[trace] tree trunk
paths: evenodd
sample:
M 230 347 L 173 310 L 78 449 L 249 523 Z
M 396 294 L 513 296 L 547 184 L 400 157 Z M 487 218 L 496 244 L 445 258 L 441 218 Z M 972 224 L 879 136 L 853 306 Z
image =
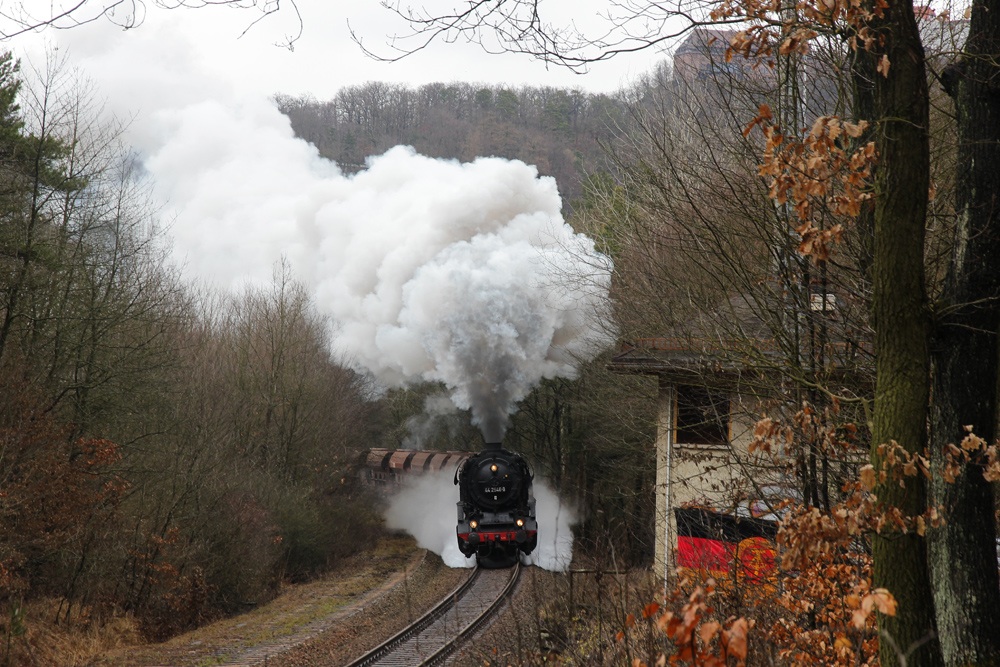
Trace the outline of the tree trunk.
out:
M 1000 255 L 1000 70 L 994 56 L 1000 52 L 1000 0 L 977 0 L 973 5 L 969 36 L 962 62 L 949 68 L 949 92 L 955 97 L 959 128 L 959 147 L 956 198 L 957 220 L 952 262 L 942 301 L 953 314 L 936 331 L 933 354 L 934 400 L 931 416 L 932 458 L 936 468 L 943 459 L 943 446 L 961 441 L 967 425 L 990 444 L 997 438 L 998 331 L 1000 326 L 1000 276 L 994 263 Z M 949 665 L 1000 665 L 1000 637 L 994 625 L 1000 616 L 1000 582 L 997 575 L 993 489 L 974 463 L 951 485 L 935 474 L 932 484 L 933 504 L 944 506 L 946 524 L 931 534 L 930 549 L 937 620 L 945 662 Z
M 895 441 L 911 453 L 926 449 L 929 363 L 929 321 L 924 278 L 923 249 L 929 182 L 929 105 L 923 51 L 911 1 L 889 3 L 884 17 L 872 24 L 882 42 L 876 54 L 884 70 L 875 76 L 875 95 L 879 160 L 877 175 L 872 277 L 876 349 L 876 386 L 873 425 L 873 462 L 879 467 L 878 445 Z M 927 568 L 925 540 L 914 533 L 884 532 L 873 539 L 873 585 L 887 588 L 899 602 L 896 616 L 879 616 L 881 664 L 885 667 L 901 664 L 926 666 L 943 664 L 936 636 L 932 594 Z M 898 507 L 907 515 L 920 515 L 927 509 L 924 479 L 907 476 L 902 486 L 892 481 L 875 489 L 882 507 Z
M 870 121 L 876 117 L 876 109 L 874 83 L 877 75 L 875 57 L 872 52 L 862 49 L 858 49 L 851 54 L 851 76 L 852 90 L 851 101 L 854 121 Z M 871 275 L 874 229 L 874 202 L 870 199 L 863 201 L 855 224 L 855 232 L 846 238 L 859 269 L 859 283 L 856 288 L 859 294 L 868 295 L 871 291 Z M 875 126 L 870 126 L 859 139 L 859 145 L 875 140 Z

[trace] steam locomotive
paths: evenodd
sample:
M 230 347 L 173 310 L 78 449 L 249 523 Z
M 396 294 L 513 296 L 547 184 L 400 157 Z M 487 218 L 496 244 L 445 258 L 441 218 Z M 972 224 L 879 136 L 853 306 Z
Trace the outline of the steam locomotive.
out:
M 459 487 L 457 537 L 459 549 L 468 558 L 476 554 L 479 565 L 485 567 L 507 567 L 516 564 L 518 553 L 529 554 L 537 547 L 537 525 L 532 487 L 533 474 L 527 462 L 520 455 L 502 448 L 499 443 L 491 443 L 482 451 L 466 459 L 456 471 L 455 482 Z

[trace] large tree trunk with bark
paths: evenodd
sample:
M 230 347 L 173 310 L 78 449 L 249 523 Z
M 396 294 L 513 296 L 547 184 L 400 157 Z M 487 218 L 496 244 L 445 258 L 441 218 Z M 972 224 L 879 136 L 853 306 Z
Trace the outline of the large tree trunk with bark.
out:
M 873 311 L 876 333 L 876 390 L 873 421 L 873 461 L 879 469 L 878 444 L 896 442 L 912 453 L 924 451 L 927 441 L 929 354 L 929 319 L 924 278 L 924 234 L 929 184 L 929 107 L 923 50 L 910 1 L 890 2 L 884 16 L 873 24 L 879 39 L 875 48 L 882 70 L 874 77 L 879 159 L 876 181 L 876 200 L 872 277 Z M 875 586 L 887 588 L 899 602 L 896 616 L 880 616 L 880 660 L 884 667 L 904 663 L 911 667 L 942 664 L 936 629 L 924 538 L 911 531 L 905 534 L 889 530 L 873 537 L 873 577 Z M 906 515 L 921 515 L 927 507 L 924 481 L 919 475 L 877 486 L 876 491 L 882 507 L 899 507 Z
M 933 350 L 934 401 L 931 415 L 932 455 L 936 469 L 943 462 L 943 447 L 962 440 L 967 425 L 990 444 L 997 438 L 998 331 L 1000 327 L 1000 274 L 995 263 L 1000 257 L 1000 67 L 995 59 L 1000 50 L 1000 0 L 978 0 L 973 4 L 969 35 L 962 61 L 948 68 L 948 91 L 956 100 L 960 137 L 956 196 L 957 218 L 952 265 L 946 281 L 943 304 L 950 314 L 937 329 Z M 932 484 L 932 503 L 944 506 L 946 524 L 932 533 L 930 544 L 937 622 L 946 665 L 1000 665 L 1000 637 L 995 624 L 1000 615 L 1000 582 L 997 575 L 993 488 L 983 477 L 983 468 L 973 462 L 954 483 L 948 484 L 937 473 Z

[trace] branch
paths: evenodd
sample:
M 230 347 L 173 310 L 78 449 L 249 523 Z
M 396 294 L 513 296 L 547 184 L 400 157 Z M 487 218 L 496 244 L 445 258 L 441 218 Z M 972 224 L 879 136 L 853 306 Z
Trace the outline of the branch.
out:
M 240 35 L 241 37 L 262 20 L 280 11 L 282 0 L 74 0 L 65 9 L 60 3 L 49 3 L 47 11 L 38 12 L 37 5 L 29 0 L 20 0 L 0 10 L 0 41 L 9 41 L 17 36 L 46 29 L 64 30 L 95 22 L 104 18 L 119 27 L 126 30 L 138 27 L 144 22 L 147 14 L 147 2 L 164 9 L 197 9 L 213 6 L 227 5 L 243 9 L 257 9 L 261 14 L 249 24 Z M 303 33 L 303 21 L 297 5 L 297 0 L 285 0 L 297 17 L 298 29 L 295 34 L 286 37 L 280 45 L 290 49 Z M 36 5 L 33 11 L 28 5 Z
M 604 27 L 599 34 L 589 35 L 579 28 L 574 20 L 564 27 L 545 20 L 542 15 L 543 0 L 466 0 L 459 8 L 446 13 L 434 14 L 420 6 L 414 8 L 398 0 L 380 0 L 381 5 L 407 22 L 411 29 L 409 33 L 387 37 L 387 52 L 368 48 L 348 22 L 351 37 L 368 57 L 384 62 L 395 62 L 421 51 L 436 41 L 454 43 L 460 40 L 480 45 L 487 53 L 518 53 L 583 74 L 592 63 L 608 60 L 616 56 L 664 46 L 700 25 L 719 25 L 738 22 L 727 20 L 709 21 L 688 11 L 682 0 L 670 6 L 665 3 L 634 0 L 611 0 L 608 11 L 594 15 L 603 22 Z

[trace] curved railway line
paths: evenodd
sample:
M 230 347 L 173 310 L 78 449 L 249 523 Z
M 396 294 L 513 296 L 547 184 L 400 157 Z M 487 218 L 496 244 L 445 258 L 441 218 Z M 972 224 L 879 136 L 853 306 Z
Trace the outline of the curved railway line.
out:
M 518 564 L 506 570 L 487 570 L 477 567 L 467 579 L 437 605 L 409 626 L 359 658 L 348 664 L 347 667 L 428 667 L 442 664 L 469 637 L 498 612 L 515 588 L 522 567 Z

